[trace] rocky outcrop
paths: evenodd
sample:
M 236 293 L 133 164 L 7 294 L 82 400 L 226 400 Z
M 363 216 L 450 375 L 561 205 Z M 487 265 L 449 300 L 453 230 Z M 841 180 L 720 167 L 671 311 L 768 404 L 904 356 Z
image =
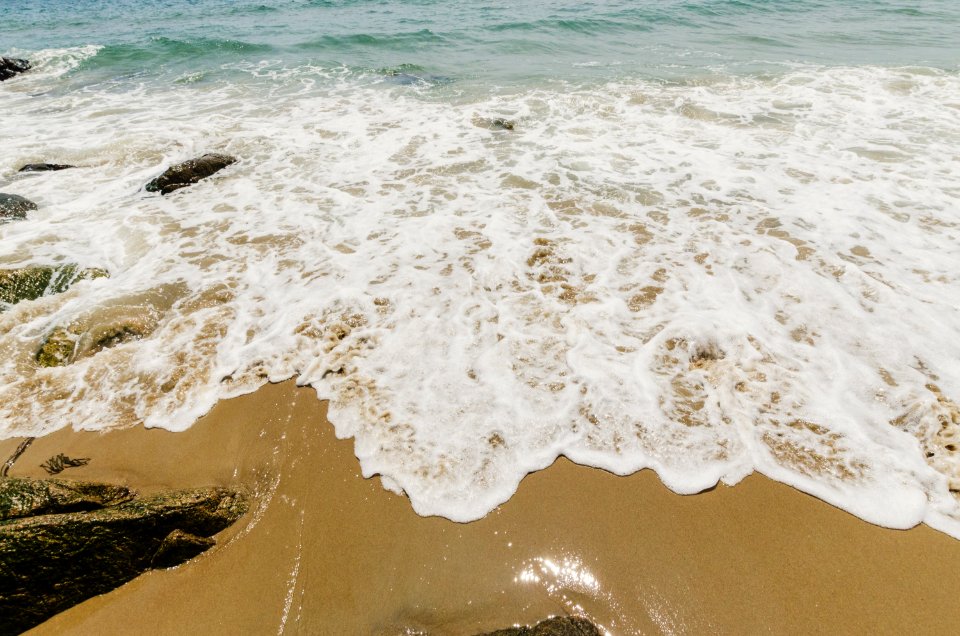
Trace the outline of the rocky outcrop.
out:
M 28 70 L 31 66 L 28 60 L 16 58 L 0 57 L 0 81 L 4 81 Z
M 540 622 L 533 626 L 515 627 L 479 635 L 477 636 L 601 636 L 601 632 L 595 625 L 585 618 L 572 616 L 554 617 Z
M 234 157 L 221 154 L 207 154 L 170 167 L 162 174 L 148 183 L 144 188 L 150 192 L 159 192 L 164 195 L 184 187 L 191 185 L 216 173 L 237 161 Z
M 56 171 L 77 167 L 72 165 L 66 164 L 42 163 L 32 163 L 25 165 L 19 169 L 19 172 L 33 172 Z
M 98 268 L 80 268 L 75 264 L 54 266 L 35 266 L 13 269 L 0 269 L 0 303 L 13 304 L 26 300 L 33 300 L 45 295 L 61 293 L 80 280 L 90 280 L 109 276 L 108 271 Z
M 25 219 L 28 211 L 37 210 L 37 205 L 33 202 L 21 196 L 13 194 L 0 193 L 0 221 Z
M 14 518 L 0 520 L 0 634 L 17 634 L 90 597 L 110 591 L 151 568 L 175 566 L 215 545 L 211 536 L 231 525 L 248 510 L 246 497 L 237 492 L 221 488 L 209 488 L 170 492 L 143 498 L 124 499 L 124 489 L 109 485 L 85 484 L 73 488 L 86 505 L 96 506 L 97 491 L 105 503 L 95 510 Z M 45 490 L 44 482 L 9 478 L 4 485 L 7 500 L 28 499 Z M 71 501 L 70 497 L 57 496 L 53 499 Z M 69 488 L 57 479 L 57 488 Z
M 40 480 L 16 478 L 0 479 L 0 521 L 31 516 L 91 510 L 97 509 L 131 500 L 135 495 L 126 487 L 96 483 L 55 479 Z

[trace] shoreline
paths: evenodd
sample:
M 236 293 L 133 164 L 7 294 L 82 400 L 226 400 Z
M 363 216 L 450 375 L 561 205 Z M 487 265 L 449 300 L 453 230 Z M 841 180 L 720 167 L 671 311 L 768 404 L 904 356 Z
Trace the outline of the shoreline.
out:
M 722 485 L 698 495 L 674 495 L 650 470 L 622 477 L 560 459 L 547 469 L 528 475 L 510 500 L 479 521 L 466 524 L 416 516 L 406 498 L 384 490 L 378 480 L 361 478 L 351 439 L 338 440 L 314 391 L 287 381 L 221 403 L 184 433 L 137 427 L 100 433 L 65 429 L 36 440 L 17 461 L 9 475 L 46 477 L 39 463 L 58 453 L 91 459 L 87 466 L 65 469 L 60 478 L 110 481 L 148 492 L 168 488 L 210 486 L 244 487 L 256 500 L 253 511 L 219 536 L 217 548 L 177 568 L 147 573 L 120 588 L 57 615 L 30 633 L 180 633 L 186 625 L 211 633 L 276 633 L 473 634 L 566 613 L 582 613 L 612 633 L 901 631 L 949 633 L 960 617 L 949 582 L 960 568 L 960 542 L 924 525 L 905 531 L 876 527 L 810 496 L 754 473 L 732 488 Z M 9 457 L 21 438 L 0 441 L 0 456 Z

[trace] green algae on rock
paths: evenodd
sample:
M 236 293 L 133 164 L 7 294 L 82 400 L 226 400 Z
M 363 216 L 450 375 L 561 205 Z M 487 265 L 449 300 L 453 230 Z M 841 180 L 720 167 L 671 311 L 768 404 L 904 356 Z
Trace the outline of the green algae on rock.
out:
M 53 479 L 40 480 L 9 477 L 0 480 L 0 521 L 31 516 L 91 510 L 97 509 L 131 500 L 136 495 L 126 487 L 99 483 Z
M 72 362 L 80 335 L 75 328 L 56 327 L 47 338 L 37 353 L 36 360 L 43 367 L 53 367 L 64 366 Z
M 159 176 L 148 183 L 144 188 L 149 192 L 159 192 L 164 195 L 179 189 L 196 183 L 212 175 L 237 161 L 237 159 L 227 155 L 211 153 L 170 167 Z
M 56 266 L 33 266 L 15 269 L 0 269 L 0 302 L 12 305 L 25 300 L 34 300 L 42 296 L 61 293 L 78 281 L 109 277 L 109 272 L 100 268 L 80 268 L 75 263 Z
M 134 340 L 144 338 L 152 332 L 156 325 L 148 320 L 138 320 L 134 317 L 105 324 L 96 324 L 86 329 L 77 324 L 72 324 L 66 327 L 60 326 L 54 328 L 37 353 L 36 360 L 41 367 L 56 367 L 68 365 L 79 358 L 94 355 L 103 350 Z
M 215 544 L 208 538 L 232 524 L 249 509 L 244 494 L 224 488 L 202 488 L 159 494 L 148 498 L 127 500 L 90 511 L 40 515 L 0 521 L 0 616 L 6 617 L 0 624 L 0 634 L 17 634 L 90 597 L 110 591 L 151 568 L 176 566 Z M 20 500 L 43 491 L 44 485 L 33 480 L 4 480 L 8 498 Z M 107 493 L 123 498 L 123 491 L 114 486 L 87 484 L 81 488 L 93 493 L 98 485 Z
M 601 636 L 599 629 L 590 621 L 584 618 L 575 616 L 552 617 L 531 626 L 514 627 L 479 635 L 477 636 Z

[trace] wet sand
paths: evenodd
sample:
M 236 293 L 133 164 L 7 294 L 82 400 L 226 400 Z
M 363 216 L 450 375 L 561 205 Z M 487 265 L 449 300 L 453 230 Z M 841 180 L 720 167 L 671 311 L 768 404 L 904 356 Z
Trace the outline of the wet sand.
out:
M 479 522 L 464 524 L 415 515 L 405 498 L 383 490 L 378 479 L 362 479 L 350 440 L 337 440 L 314 391 L 286 382 L 222 403 L 184 434 L 134 428 L 104 433 L 64 431 L 37 440 L 18 460 L 10 475 L 46 476 L 39 464 L 56 453 L 91 458 L 87 466 L 67 469 L 60 477 L 120 482 L 147 492 L 161 488 L 223 485 L 248 488 L 257 498 L 256 510 L 219 536 L 218 547 L 177 569 L 149 572 L 119 589 L 70 609 L 30 632 L 38 634 L 263 634 L 469 634 L 570 612 L 584 613 L 613 633 L 953 633 L 960 622 L 960 542 L 924 526 L 903 532 L 875 527 L 811 497 L 755 474 L 731 489 L 723 486 L 696 496 L 673 495 L 649 470 L 625 478 L 560 460 L 545 470 L 527 477 L 511 500 Z M 0 441 L 0 460 L 10 456 L 20 439 Z

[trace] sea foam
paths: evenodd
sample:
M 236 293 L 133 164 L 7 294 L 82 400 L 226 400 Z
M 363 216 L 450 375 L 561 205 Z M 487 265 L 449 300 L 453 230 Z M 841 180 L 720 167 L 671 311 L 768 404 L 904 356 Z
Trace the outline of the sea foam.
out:
M 218 400 L 292 377 L 331 401 L 330 417 L 340 437 L 352 437 L 365 475 L 381 474 L 389 487 L 406 492 L 418 513 L 466 521 L 479 518 L 510 497 L 525 474 L 550 465 L 560 455 L 621 474 L 652 467 L 672 490 L 689 494 L 760 471 L 876 523 L 901 529 L 922 521 L 960 538 L 960 440 L 960 281 L 957 274 L 960 183 L 960 76 L 923 68 L 803 67 L 764 77 L 711 76 L 685 82 L 627 81 L 589 86 L 555 85 L 481 94 L 435 94 L 421 87 L 372 82 L 339 69 L 236 67 L 248 82 L 140 83 L 54 91 L 63 71 L 96 47 L 54 54 L 27 83 L 4 85 L 6 122 L 0 133 L 2 188 L 38 202 L 28 221 L 0 225 L 0 267 L 57 262 L 109 268 L 112 278 L 77 282 L 67 293 L 19 304 L 0 314 L 0 436 L 41 435 L 63 427 L 102 429 L 134 423 L 183 431 Z M 83 334 L 116 320 L 138 320 L 150 334 L 50 369 L 37 367 L 34 355 L 54 326 L 72 324 Z M 211 179 L 164 198 L 141 189 L 167 165 L 209 151 L 228 152 L 241 160 Z M 37 160 L 78 164 L 79 169 L 18 176 L 18 166 Z M 493 117 L 514 121 L 513 131 L 484 125 Z

